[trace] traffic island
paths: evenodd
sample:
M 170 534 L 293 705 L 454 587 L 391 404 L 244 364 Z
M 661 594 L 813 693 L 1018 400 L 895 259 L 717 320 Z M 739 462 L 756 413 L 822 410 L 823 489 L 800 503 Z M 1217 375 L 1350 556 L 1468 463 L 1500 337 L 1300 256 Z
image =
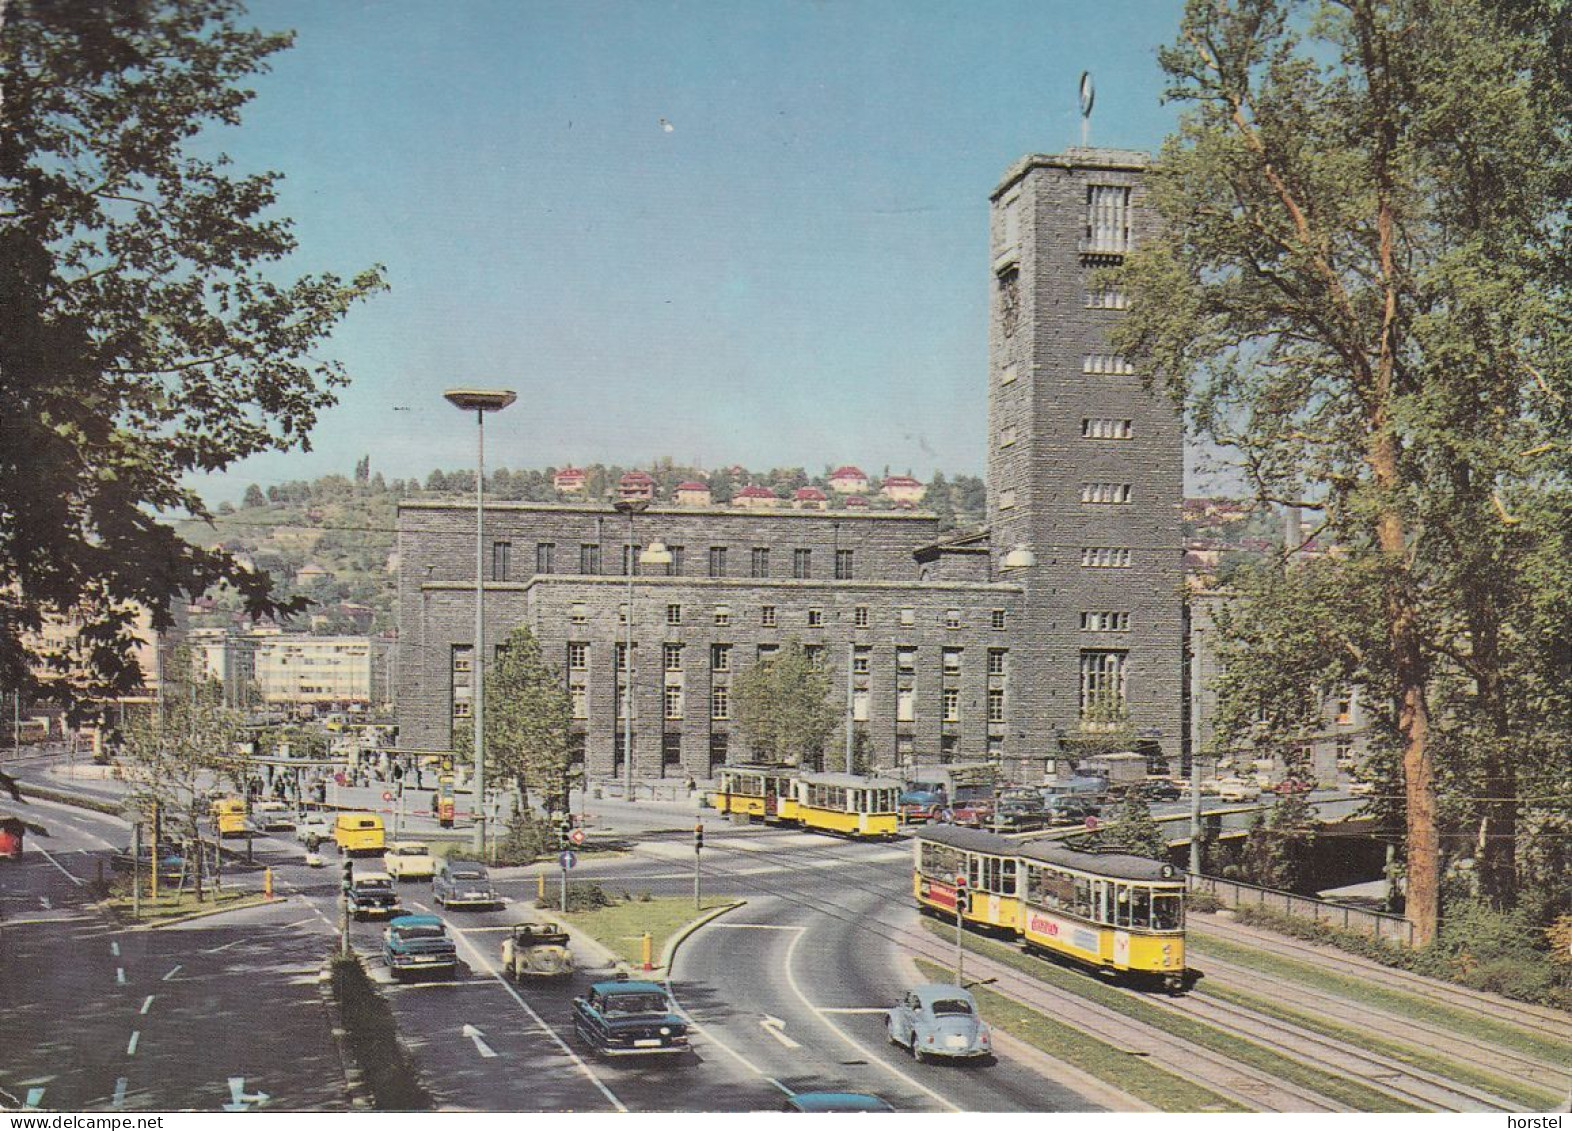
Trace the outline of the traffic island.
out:
M 610 895 L 597 885 L 579 884 L 570 889 L 569 912 L 565 915 L 548 899 L 541 909 L 609 950 L 616 959 L 635 971 L 667 966 L 679 942 L 705 923 L 743 903 L 732 899 L 705 900 L 697 910 L 690 897 L 654 897 L 647 895 Z
M 133 900 L 129 894 L 114 894 L 98 905 L 124 925 L 157 928 L 279 901 L 280 897 L 271 897 L 259 892 L 235 890 L 224 890 L 217 892 L 207 891 L 199 903 L 194 892 L 177 893 L 171 896 L 162 895 L 156 900 L 144 895 L 140 901 L 139 914 L 133 914 Z
M 413 1057 L 399 1036 L 393 1013 L 356 955 L 336 956 L 331 960 L 327 975 L 327 1001 L 334 1039 L 344 1063 L 346 1082 L 352 1106 L 360 1109 L 368 1105 L 379 1111 L 434 1111 L 433 1099 L 421 1083 Z

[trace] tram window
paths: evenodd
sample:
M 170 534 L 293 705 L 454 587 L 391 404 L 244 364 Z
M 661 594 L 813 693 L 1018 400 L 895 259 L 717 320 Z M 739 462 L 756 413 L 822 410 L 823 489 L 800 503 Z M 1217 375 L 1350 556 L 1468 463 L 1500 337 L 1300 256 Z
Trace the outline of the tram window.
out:
M 1131 926 L 1138 928 L 1149 928 L 1151 924 L 1151 889 L 1144 887 L 1135 887 L 1132 894 L 1132 905 Z
M 1077 878 L 1074 882 L 1074 902 L 1073 909 L 1076 914 L 1088 918 L 1092 917 L 1091 887 L 1091 881 L 1083 878 Z
M 1016 861 L 1012 859 L 1005 859 L 1002 863 L 1003 894 L 1014 896 L 1018 894 Z
M 1178 894 L 1153 894 L 1151 926 L 1156 930 L 1178 930 L 1182 925 L 1182 897 Z
M 1130 896 L 1131 890 L 1129 885 L 1116 885 L 1116 903 L 1114 920 L 1117 925 L 1128 927 L 1130 923 Z
M 1107 902 L 1107 891 L 1108 885 L 1106 881 L 1098 880 L 1093 882 L 1093 911 L 1092 918 L 1099 922 L 1104 923 L 1111 922 Z
M 974 855 L 969 855 L 967 859 L 967 871 L 969 884 L 975 889 L 981 886 L 982 881 L 981 874 L 981 859 Z

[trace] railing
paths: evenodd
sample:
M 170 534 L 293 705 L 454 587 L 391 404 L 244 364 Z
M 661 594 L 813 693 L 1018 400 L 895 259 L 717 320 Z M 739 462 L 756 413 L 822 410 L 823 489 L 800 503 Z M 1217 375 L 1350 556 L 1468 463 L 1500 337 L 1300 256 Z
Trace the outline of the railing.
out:
M 1209 892 L 1228 907 L 1255 906 L 1265 907 L 1290 916 L 1309 919 L 1349 931 L 1413 947 L 1413 924 L 1400 916 L 1358 908 L 1249 884 L 1189 872 L 1187 876 L 1189 890 Z

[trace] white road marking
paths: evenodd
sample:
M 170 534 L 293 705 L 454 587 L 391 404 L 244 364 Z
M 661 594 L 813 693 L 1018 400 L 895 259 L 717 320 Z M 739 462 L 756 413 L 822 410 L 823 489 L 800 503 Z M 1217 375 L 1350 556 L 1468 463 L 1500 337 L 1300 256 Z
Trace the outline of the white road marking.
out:
M 167 982 L 174 978 L 183 968 L 183 965 L 178 964 L 163 976 L 161 980 Z
M 40 905 L 43 909 L 48 910 L 52 909 L 52 904 L 48 897 L 42 896 L 38 897 Z
M 41 1107 L 43 1097 L 46 1090 L 44 1087 L 32 1087 L 28 1091 L 25 1101 L 24 1107 L 28 1109 L 37 1110 Z
M 261 1092 L 249 1094 L 244 1092 L 245 1077 L 241 1076 L 227 1078 L 227 1082 L 232 1098 L 230 1103 L 222 1105 L 222 1110 L 233 1112 L 242 1112 L 248 1110 L 251 1105 L 258 1105 L 267 1101 L 270 1097 L 269 1093 Z
M 888 1062 L 867 1048 L 834 1023 L 826 1013 L 807 998 L 793 972 L 793 961 L 796 949 L 804 936 L 805 931 L 798 934 L 789 944 L 784 962 L 786 981 L 793 994 L 833 1032 L 871 1063 L 880 1067 L 905 1083 L 935 1100 L 951 1112 L 960 1112 L 960 1108 L 935 1091 Z
M 115 957 L 120 957 L 120 947 L 118 941 L 111 941 L 110 946 L 111 955 Z
M 126 1055 L 130 1056 L 135 1054 L 139 1042 L 140 1032 L 139 1030 L 132 1033 L 127 1046 Z
M 119 1077 L 116 1082 L 111 1106 L 117 1108 L 122 1106 L 124 1101 L 128 1082 L 126 1077 Z
M 148 995 L 145 999 L 138 1013 L 145 1016 L 148 1012 L 154 999 L 154 995 Z
M 320 912 L 316 912 L 314 917 L 308 917 L 283 925 L 283 929 L 291 929 L 315 922 L 315 920 L 321 918 Z
M 204 954 L 211 954 L 220 952 L 241 944 L 247 940 L 244 937 L 215 947 L 206 949 L 200 952 Z
M 767 1016 L 759 1022 L 762 1028 L 785 1047 L 789 1049 L 797 1049 L 801 1047 L 800 1043 L 787 1036 L 784 1032 L 785 1021 L 777 1018 Z
M 491 964 L 484 954 L 464 936 L 444 917 L 444 921 L 455 934 L 457 942 L 472 953 L 478 966 L 501 986 L 530 1017 L 535 1023 L 580 1070 L 619 1112 L 627 1113 L 628 1108 L 588 1065 L 546 1022 L 518 993 Z
M 461 1032 L 462 1036 L 473 1041 L 476 1050 L 482 1058 L 494 1058 L 498 1055 L 484 1039 L 484 1032 L 470 1024 L 465 1024 Z
M 706 1042 L 713 1045 L 729 1055 L 751 1073 L 762 1078 L 788 1096 L 797 1094 L 777 1079 L 767 1075 L 756 1065 L 693 1018 L 692 1014 L 683 1006 L 677 997 L 668 972 L 663 984 L 678 1012 L 687 1022 L 691 1029 L 703 1035 Z M 713 922 L 705 926 L 768 926 L 756 924 L 724 924 Z M 785 930 L 802 931 L 800 925 L 778 928 Z
M 827 1014 L 875 1014 L 884 1015 L 891 1011 L 886 1007 L 821 1007 L 820 1012 Z
M 753 923 L 725 922 L 718 921 L 708 925 L 709 927 L 725 929 L 746 929 L 788 931 L 801 931 L 803 927 L 786 925 Z
M 126 977 L 123 967 L 117 967 L 116 974 L 116 983 L 122 985 L 126 984 Z

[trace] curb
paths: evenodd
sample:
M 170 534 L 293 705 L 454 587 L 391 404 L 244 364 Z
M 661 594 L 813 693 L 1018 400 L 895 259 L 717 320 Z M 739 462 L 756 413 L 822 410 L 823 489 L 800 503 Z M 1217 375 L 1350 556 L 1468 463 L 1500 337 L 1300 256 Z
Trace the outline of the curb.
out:
M 264 907 L 285 901 L 288 896 L 275 896 L 270 899 L 260 899 L 253 902 L 244 902 L 236 906 L 229 906 L 200 910 L 180 916 L 143 924 L 123 919 L 115 912 L 105 909 L 106 913 L 130 929 L 155 930 L 192 921 L 257 907 Z
M 596 957 L 598 966 L 609 968 L 616 968 L 623 965 L 623 961 L 618 955 L 596 939 L 581 931 L 563 918 L 554 910 L 537 906 L 531 906 L 532 911 L 568 934 L 572 945 Z
M 332 986 L 332 957 L 325 960 L 318 974 L 318 989 L 320 998 L 326 1011 L 331 1035 L 345 1082 L 345 1094 L 351 1108 L 360 1111 L 374 1110 L 374 1104 L 363 1074 L 349 1051 L 341 1010 Z
M 667 940 L 662 952 L 658 969 L 665 971 L 669 978 L 672 961 L 678 948 L 690 935 L 720 916 L 735 909 L 746 905 L 747 900 L 737 900 L 712 909 L 687 924 Z

